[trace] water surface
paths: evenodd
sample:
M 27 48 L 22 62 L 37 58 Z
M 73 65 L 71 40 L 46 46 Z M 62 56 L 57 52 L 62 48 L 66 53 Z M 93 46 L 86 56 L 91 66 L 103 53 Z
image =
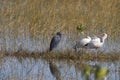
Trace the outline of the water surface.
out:
M 55 76 L 51 72 L 50 67 L 50 63 L 51 62 L 53 67 L 57 69 L 60 74 L 60 79 L 63 80 L 82 80 L 85 78 L 81 75 L 83 75 L 83 65 L 89 65 L 93 66 L 96 65 L 96 64 L 101 66 L 102 67 L 106 67 L 109 71 L 107 75 L 106 76 L 107 80 L 120 80 L 120 63 L 119 61 L 107 62 L 102 62 L 86 61 L 85 62 L 77 61 L 74 62 L 70 60 L 64 60 L 60 61 L 52 60 L 49 62 L 45 60 L 40 59 L 28 58 L 22 59 L 18 59 L 15 57 L 6 57 L 2 59 L 0 63 L 0 80 L 17 80 L 15 79 L 20 80 L 56 80 Z M 93 74 L 90 74 L 90 80 L 94 80 L 94 78 Z

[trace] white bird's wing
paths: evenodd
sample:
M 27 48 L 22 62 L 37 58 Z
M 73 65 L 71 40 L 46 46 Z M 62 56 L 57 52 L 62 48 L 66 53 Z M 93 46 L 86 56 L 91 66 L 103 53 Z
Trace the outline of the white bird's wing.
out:
M 90 39 L 85 38 L 80 41 L 83 46 L 91 41 Z
M 100 43 L 100 38 L 97 37 L 93 39 L 90 41 L 93 43 Z

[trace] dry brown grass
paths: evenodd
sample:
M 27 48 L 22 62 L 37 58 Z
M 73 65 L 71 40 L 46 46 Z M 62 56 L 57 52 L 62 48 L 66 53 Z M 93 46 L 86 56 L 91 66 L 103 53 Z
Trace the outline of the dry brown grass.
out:
M 47 52 L 43 53 L 45 52 L 41 53 L 36 53 L 38 52 L 34 53 L 36 52 L 31 53 L 23 51 L 22 51 L 18 53 L 11 53 L 7 55 L 3 56 L 6 57 L 6 56 L 13 57 L 17 57 L 19 59 L 31 58 L 38 59 L 43 59 L 48 61 L 51 60 L 68 60 L 77 61 L 75 60 L 79 61 L 77 60 L 84 61 L 90 61 L 88 60 L 97 61 L 95 60 L 102 61 L 119 61 L 120 59 L 120 54 L 118 53 L 109 53 L 105 54 L 107 53 L 98 52 L 97 54 L 95 53 L 91 53 L 81 52 L 77 53 L 69 51 L 63 52 Z
M 6 31 L 12 35 L 14 37 L 15 37 L 24 33 L 25 34 L 27 33 L 25 32 L 30 32 L 31 36 L 38 37 L 40 36 L 38 35 L 50 35 L 58 31 L 62 31 L 66 33 L 70 32 L 75 33 L 76 33 L 76 26 L 81 23 L 84 25 L 85 25 L 85 30 L 87 33 L 88 29 L 91 33 L 95 32 L 94 33 L 106 32 L 110 35 L 112 34 L 113 37 L 118 36 L 119 36 L 120 28 L 120 16 L 119 12 L 120 6 L 120 1 L 118 0 L 91 0 L 75 0 L 77 1 L 69 0 L 62 0 L 64 1 L 58 0 L 51 0 L 47 1 L 43 0 L 23 0 L 25 1 L 17 0 L 8 0 L 10 1 L 5 0 L 3 1 L 1 0 L 0 3 L 2 5 L 0 9 L 0 18 L 1 16 L 0 23 L 1 21 L 0 28 L 0 33 L 6 35 Z

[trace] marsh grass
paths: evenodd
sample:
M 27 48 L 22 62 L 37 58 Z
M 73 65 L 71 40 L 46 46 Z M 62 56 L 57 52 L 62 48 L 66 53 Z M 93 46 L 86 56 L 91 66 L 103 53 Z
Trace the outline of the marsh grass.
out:
M 5 0 L 4 1 L 0 1 L 1 6 L 0 11 L 1 12 L 0 15 L 1 19 L 0 22 L 1 22 L 0 26 L 0 30 L 2 33 L 2 35 L 12 34 L 12 37 L 17 37 L 17 36 L 22 34 L 22 33 L 26 34 L 26 32 L 29 32 L 32 38 L 33 37 L 39 37 L 39 35 L 52 35 L 52 34 L 57 32 L 58 31 L 63 31 L 67 33 L 71 32 L 75 34 L 76 34 L 77 31 L 76 28 L 77 25 L 82 24 L 85 26 L 85 31 L 86 33 L 89 29 L 89 32 L 94 33 L 99 33 L 104 32 L 108 33 L 111 37 L 119 36 L 120 28 L 120 18 L 119 10 L 120 6 L 119 5 L 120 1 L 118 0 L 110 0 L 105 1 L 103 0 L 99 1 L 95 0 L 85 0 L 87 1 L 81 0 L 75 0 L 77 1 L 69 0 L 70 1 L 66 0 L 61 1 L 59 0 L 51 0 L 47 1 L 41 0 L 27 0 L 23 1 L 19 0 L 8 0 L 10 1 Z M 9 33 L 6 33 L 6 29 L 7 31 Z
M 31 53 L 24 51 L 22 51 L 18 53 L 11 53 L 7 55 L 4 55 L 4 57 L 8 57 L 6 56 L 13 57 L 17 57 L 19 59 L 32 58 L 37 59 L 41 59 L 49 61 L 50 60 L 66 60 L 79 61 L 77 60 L 84 61 L 90 61 L 88 60 L 94 61 L 98 60 L 99 61 L 119 61 L 120 59 L 120 54 L 118 53 L 109 53 L 105 54 L 107 53 L 103 53 L 101 52 L 97 53 L 97 56 L 96 55 L 96 53 L 91 53 L 93 52 L 89 53 L 84 52 L 80 53 L 77 53 L 69 51 L 61 52 L 46 52 L 40 53 L 38 52 L 34 53 L 36 52 L 31 52 Z
M 112 39 L 113 41 L 118 38 L 120 31 L 120 5 L 120 0 L 91 0 L 75 0 L 77 1 L 69 0 L 62 0 L 64 1 L 58 0 L 51 0 L 47 1 L 43 0 L 8 0 L 1 0 L 0 3 L 0 39 L 1 41 L 0 46 L 2 46 L 2 50 L 0 55 L 1 57 L 9 55 L 9 56 L 24 57 L 33 57 L 37 58 L 41 57 L 47 59 L 51 58 L 56 59 L 89 59 L 87 60 L 97 58 L 93 55 L 91 56 L 92 53 L 88 54 L 84 53 L 80 54 L 76 54 L 73 52 L 68 51 L 61 53 L 60 51 L 59 53 L 55 52 L 56 53 L 42 52 L 45 54 L 38 54 L 37 48 L 35 52 L 30 52 L 25 49 L 24 50 L 26 51 L 16 52 L 16 45 L 19 45 L 16 41 L 16 39 L 23 44 L 30 46 L 30 44 L 28 38 L 29 38 L 34 42 L 38 42 L 35 40 L 39 40 L 43 39 L 40 46 L 44 49 L 45 45 L 50 46 L 46 43 L 49 43 L 52 36 L 58 31 L 64 32 L 69 38 L 73 37 L 75 41 L 77 37 L 81 37 L 81 35 L 77 35 L 81 32 L 75 29 L 80 24 L 84 25 L 84 30 L 85 34 L 93 34 L 105 32 L 108 34 L 108 40 Z M 106 54 L 102 53 L 97 55 L 97 57 L 101 59 L 101 58 L 110 60 L 115 59 L 115 60 L 119 59 L 119 54 L 112 52 L 114 53 Z M 7 46 L 8 48 L 8 44 L 11 49 L 11 51 L 7 52 L 6 51 Z M 116 42 L 119 43 L 119 42 L 120 41 Z

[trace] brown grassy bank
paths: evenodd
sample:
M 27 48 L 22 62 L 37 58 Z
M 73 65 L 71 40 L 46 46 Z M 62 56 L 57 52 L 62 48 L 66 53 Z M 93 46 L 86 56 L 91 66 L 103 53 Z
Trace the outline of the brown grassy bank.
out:
M 15 53 L 11 53 L 7 54 L 9 53 L 3 54 L 4 55 L 0 57 L 2 58 L 3 57 L 17 57 L 19 59 L 29 58 L 40 59 L 44 59 L 49 61 L 50 60 L 70 60 L 77 61 L 75 60 L 86 61 L 90 61 L 88 60 L 97 61 L 95 60 L 102 61 L 119 61 L 120 59 L 120 54 L 118 53 L 104 53 L 98 52 L 97 54 L 95 53 L 88 53 L 84 52 L 80 53 L 82 52 L 77 53 L 68 51 L 64 52 L 48 52 L 42 53 L 34 52 L 30 53 L 25 51 L 20 51 L 22 52 Z

